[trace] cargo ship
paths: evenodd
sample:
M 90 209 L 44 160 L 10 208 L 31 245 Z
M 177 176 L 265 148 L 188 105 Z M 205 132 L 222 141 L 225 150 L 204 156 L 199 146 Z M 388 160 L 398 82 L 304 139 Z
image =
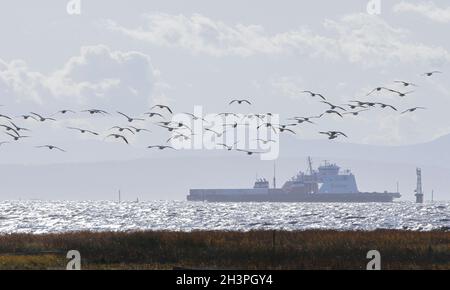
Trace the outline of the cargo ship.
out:
M 231 189 L 191 189 L 187 198 L 188 201 L 229 202 L 344 202 L 348 203 L 353 202 L 357 203 L 374 202 L 392 202 L 396 198 L 401 198 L 400 192 L 360 192 L 357 187 L 356 178 L 350 170 L 341 170 L 338 165 L 327 162 L 320 166 L 315 171 L 312 167 L 312 161 L 308 157 L 309 173 L 301 172 L 301 171 L 289 180 L 280 188 L 276 187 L 275 169 L 274 169 L 273 188 L 265 178 L 258 178 L 254 184 L 253 188 Z

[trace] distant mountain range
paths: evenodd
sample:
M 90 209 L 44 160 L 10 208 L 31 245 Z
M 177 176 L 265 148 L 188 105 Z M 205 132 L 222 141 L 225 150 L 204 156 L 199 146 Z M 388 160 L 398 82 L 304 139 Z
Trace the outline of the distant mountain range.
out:
M 84 200 L 89 199 L 117 199 L 119 188 L 124 199 L 158 200 L 165 199 L 184 200 L 189 188 L 218 188 L 251 187 L 256 176 L 263 176 L 272 181 L 274 162 L 277 166 L 277 185 L 280 186 L 298 171 L 306 169 L 306 156 L 312 156 L 315 168 L 325 159 L 339 164 L 344 168 L 350 168 L 356 176 L 360 190 L 367 191 L 395 190 L 398 181 L 404 199 L 413 199 L 416 179 L 415 170 L 417 166 L 422 167 L 424 188 L 428 199 L 431 189 L 435 189 L 435 198 L 443 200 L 450 200 L 450 134 L 432 142 L 416 145 L 392 147 L 363 145 L 346 143 L 332 142 L 325 140 L 309 141 L 287 138 L 281 139 L 281 155 L 277 161 L 260 161 L 258 157 L 247 156 L 239 152 L 211 151 L 193 151 L 179 152 L 158 157 L 119 161 L 86 162 L 43 165 L 0 165 L 0 199 L 27 199 L 31 198 Z

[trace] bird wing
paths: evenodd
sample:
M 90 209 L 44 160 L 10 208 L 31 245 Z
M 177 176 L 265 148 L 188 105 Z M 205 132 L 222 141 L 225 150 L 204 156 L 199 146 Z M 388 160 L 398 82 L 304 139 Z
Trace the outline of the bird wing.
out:
M 162 106 L 162 107 L 167 109 L 171 114 L 173 113 L 171 109 L 167 106 Z
M 377 88 L 374 89 L 365 96 L 368 96 L 370 95 L 377 90 Z
M 117 113 L 127 118 L 128 119 L 132 119 L 130 117 L 125 114 L 121 112 L 117 111 Z
M 397 111 L 397 108 L 393 107 L 395 106 L 390 105 L 386 105 L 386 106 L 391 108 L 396 111 Z
M 29 113 L 32 114 L 39 117 L 39 118 L 44 119 L 42 116 L 36 113 L 32 112 Z
M 98 133 L 93 131 L 87 130 L 85 130 L 85 131 L 97 136 L 100 134 Z
M 326 100 L 326 98 L 321 94 L 315 94 L 324 100 L 325 102 Z
M 5 115 L 1 114 L 0 113 L 0 117 L 7 118 L 5 119 L 11 120 L 11 118 Z
M 15 136 L 7 132 L 4 133 L 10 136 L 15 139 L 16 138 L 20 137 L 19 136 Z
M 334 110 L 329 110 L 326 112 L 330 114 L 333 113 L 339 115 L 341 117 L 343 117 L 340 113 Z
M 127 144 L 129 144 L 128 140 L 123 136 L 122 135 L 118 135 L 119 137 L 120 138 L 124 140 Z
M 292 133 L 295 134 L 296 134 L 293 130 L 289 129 L 283 129 L 283 131 L 287 131 Z

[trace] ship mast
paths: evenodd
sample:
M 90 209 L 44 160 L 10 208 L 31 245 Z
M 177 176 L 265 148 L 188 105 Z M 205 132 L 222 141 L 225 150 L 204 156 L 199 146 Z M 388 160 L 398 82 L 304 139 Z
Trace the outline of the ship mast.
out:
M 274 161 L 273 172 L 273 188 L 276 189 L 276 164 Z
M 423 197 L 422 182 L 422 178 L 421 169 L 419 168 L 416 169 L 417 179 L 417 186 L 415 192 L 416 199 L 416 203 L 423 203 Z
M 310 156 L 308 158 L 308 162 L 309 172 L 312 177 L 313 173 L 312 160 Z

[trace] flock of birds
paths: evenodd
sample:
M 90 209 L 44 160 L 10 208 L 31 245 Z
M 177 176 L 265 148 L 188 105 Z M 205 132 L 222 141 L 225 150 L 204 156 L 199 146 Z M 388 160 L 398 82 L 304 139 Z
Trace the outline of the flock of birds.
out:
M 146 148 L 162 150 L 167 149 L 177 150 L 168 144 L 173 139 L 189 140 L 194 134 L 189 126 L 181 122 L 170 121 L 170 117 L 174 112 L 168 105 L 157 104 L 142 116 L 134 117 L 117 110 L 116 115 L 123 117 L 128 122 L 126 126 L 115 125 L 110 128 L 106 134 L 78 127 L 67 127 L 67 130 L 75 131 L 81 134 L 87 134 L 95 136 L 104 136 L 104 138 L 112 138 L 129 145 L 128 134 L 152 133 L 151 131 L 136 124 L 142 125 L 148 120 L 157 119 L 153 124 L 172 133 L 172 137 L 166 140 L 166 144 L 151 145 Z M 392 110 L 404 114 L 426 109 L 425 107 L 414 107 L 399 111 L 394 105 L 373 101 L 350 100 L 347 104 L 335 104 L 331 102 L 321 93 L 306 90 L 298 93 L 307 94 L 313 98 L 317 98 L 320 103 L 329 107 L 320 114 L 313 116 L 295 116 L 288 118 L 286 124 L 275 124 L 269 121 L 273 113 L 243 115 L 246 119 L 259 118 L 262 122 L 256 129 L 265 128 L 271 130 L 275 134 L 285 133 L 296 134 L 294 128 L 304 123 L 315 124 L 314 120 L 333 115 L 343 118 L 347 115 L 357 116 L 364 112 L 378 108 Z M 34 112 L 14 117 L 0 112 L 0 126 L 5 136 L 11 140 L 0 142 L 0 147 L 6 144 L 15 142 L 32 137 L 27 133 L 32 131 L 17 124 L 17 119 L 26 120 L 41 123 L 57 121 L 56 116 L 81 114 L 96 115 L 111 115 L 111 113 L 100 109 L 89 109 L 78 112 L 68 109 L 63 109 L 50 116 L 46 116 Z M 230 123 L 223 123 L 223 130 L 218 131 L 211 128 L 204 128 L 205 132 L 209 132 L 219 138 L 225 136 L 228 129 L 234 129 L 240 126 L 247 126 L 247 122 L 242 123 L 242 116 L 232 112 L 222 112 L 216 116 L 233 117 L 234 121 Z M 366 98 L 376 93 L 388 93 L 403 98 L 415 92 L 414 90 L 404 91 L 383 86 L 379 86 L 367 93 Z M 347 134 L 341 131 L 320 131 L 317 133 L 323 135 L 331 140 L 341 137 L 349 138 Z M 239 141 L 232 144 L 216 144 L 229 151 L 235 150 L 244 152 L 249 155 L 256 154 L 260 152 L 236 148 Z M 405 90 L 419 86 L 414 83 L 406 81 L 394 81 L 395 84 Z M 235 99 L 230 101 L 228 105 L 242 105 L 251 106 L 252 102 L 247 99 Z M 49 144 L 34 146 L 37 148 L 67 152 L 60 147 Z M 275 143 L 275 140 L 257 138 L 256 141 L 262 144 Z M 208 122 L 201 117 L 185 112 L 192 120 L 200 120 Z M 431 77 L 436 74 L 441 74 L 441 71 L 432 71 L 422 75 L 426 77 Z

